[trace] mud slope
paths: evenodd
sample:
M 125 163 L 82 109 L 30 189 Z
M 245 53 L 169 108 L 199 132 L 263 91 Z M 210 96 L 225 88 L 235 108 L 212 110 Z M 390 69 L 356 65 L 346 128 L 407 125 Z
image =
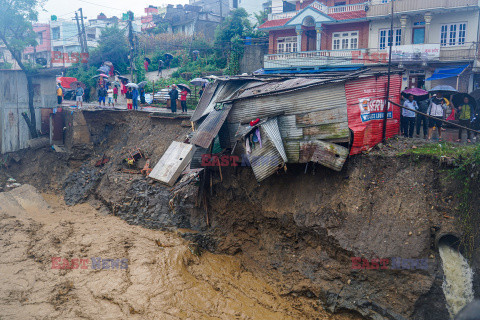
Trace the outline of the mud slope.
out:
M 210 252 L 234 256 L 235 261 L 289 301 L 298 304 L 300 318 L 306 313 L 311 318 L 315 318 L 309 310 L 316 310 L 319 317 L 327 310 L 336 314 L 345 312 L 376 320 L 391 319 L 440 320 L 449 319 L 441 286 L 442 272 L 438 253 L 434 246 L 434 237 L 443 232 L 461 233 L 454 218 L 459 185 L 446 177 L 445 168 L 430 158 L 414 159 L 382 151 L 350 158 L 342 172 L 338 173 L 318 166 L 305 172 L 305 166 L 289 165 L 286 173 L 274 175 L 261 184 L 257 183 L 249 167 L 223 168 L 221 177 L 217 168 L 207 174 L 206 193 L 206 207 L 197 196 L 200 182 L 190 184 L 175 192 L 142 176 L 121 172 L 122 161 L 130 149 L 140 147 L 156 163 L 172 140 L 183 141 L 190 128 L 180 127 L 180 121 L 151 119 L 143 114 L 106 112 L 101 114 L 84 113 L 91 144 L 70 146 L 68 154 L 57 154 L 48 149 L 22 152 L 18 162 L 11 162 L 7 173 L 22 183 L 30 183 L 42 190 L 56 191 L 69 204 L 88 202 L 132 224 L 154 229 L 172 230 Z M 429 259 L 428 270 L 352 270 L 353 257 L 372 259 Z M 473 260 L 476 294 L 480 294 L 480 251 Z M 103 168 L 93 166 L 105 153 L 111 159 Z M 56 225 L 68 235 L 76 230 Z M 480 208 L 479 197 L 474 197 L 473 207 Z M 88 248 L 94 251 L 101 241 Z M 118 250 L 123 254 L 126 249 L 120 246 Z M 147 234 L 148 230 L 133 228 Z M 84 204 L 71 209 L 85 208 Z M 281 311 L 287 316 L 294 315 Z
M 132 226 L 117 218 L 110 216 L 103 216 L 88 203 L 67 208 L 57 196 L 45 195 L 46 201 L 31 186 L 25 185 L 8 193 L 0 193 L 1 206 L 0 269 L 3 279 L 0 285 L 0 317 L 7 319 L 268 319 L 332 319 L 314 308 L 314 304 L 289 297 L 283 297 L 272 287 L 246 270 L 238 258 L 204 252 L 200 257 L 196 247 L 172 233 L 149 230 L 136 226 Z M 87 262 L 88 269 L 52 269 L 52 257 L 72 259 L 79 258 L 128 259 L 128 269 L 92 269 L 92 261 Z M 335 319 L 351 319 L 344 316 Z
M 275 176 L 258 185 L 248 168 L 223 172 L 223 182 L 217 177 L 209 207 L 211 227 L 208 233 L 210 241 L 216 242 L 216 252 L 240 254 L 246 266 L 279 285 L 285 294 L 300 295 L 323 301 L 327 309 L 334 311 L 345 309 L 357 311 L 369 319 L 449 319 L 441 287 L 442 273 L 439 257 L 432 240 L 438 231 L 455 230 L 453 219 L 444 214 L 453 215 L 455 186 L 444 177 L 445 172 L 433 161 L 414 162 L 407 158 L 372 156 L 362 156 L 352 159 L 341 174 L 317 167 L 314 173 L 304 174 L 304 166 L 290 166 L 288 173 Z M 429 259 L 428 270 L 352 270 L 352 257 L 361 257 L 369 260 L 399 257 L 406 259 Z

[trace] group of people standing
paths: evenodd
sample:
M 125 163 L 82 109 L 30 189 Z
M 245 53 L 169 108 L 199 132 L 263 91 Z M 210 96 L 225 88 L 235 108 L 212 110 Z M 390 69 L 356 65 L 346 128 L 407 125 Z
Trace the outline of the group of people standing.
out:
M 416 101 L 414 95 L 408 95 L 408 99 L 404 101 L 403 106 L 410 109 L 402 108 L 401 129 L 401 133 L 406 137 L 412 138 L 416 127 L 416 137 L 420 137 L 420 128 L 423 127 L 423 134 L 425 139 L 431 140 L 435 128 L 437 128 L 439 141 L 442 141 L 443 122 L 446 117 L 446 112 L 449 106 L 456 111 L 460 125 L 467 128 L 471 128 L 475 115 L 475 108 L 467 96 L 464 97 L 463 104 L 455 107 L 443 96 L 442 92 L 438 92 L 434 95 L 427 99 Z M 457 143 L 461 141 L 463 132 L 463 128 L 459 128 Z M 471 143 L 471 131 L 467 129 L 467 142 Z M 419 111 L 424 114 L 417 113 L 411 110 Z M 422 114 L 430 116 L 428 117 Z
M 170 89 L 169 93 L 168 93 L 170 102 L 170 106 L 172 113 L 176 113 L 177 111 L 177 102 L 179 95 L 179 93 L 175 84 L 173 84 Z M 182 88 L 180 94 L 180 100 L 182 111 L 182 113 L 187 113 L 187 99 L 188 91 L 184 88 Z

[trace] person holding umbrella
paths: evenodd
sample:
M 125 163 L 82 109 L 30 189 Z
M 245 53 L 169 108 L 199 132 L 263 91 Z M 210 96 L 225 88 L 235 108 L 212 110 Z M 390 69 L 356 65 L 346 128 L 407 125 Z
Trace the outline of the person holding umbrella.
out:
M 127 100 L 127 110 L 132 110 L 133 101 L 132 100 L 132 88 L 130 87 L 128 87 L 126 92 L 125 95 L 125 96 Z
M 101 106 L 103 101 L 103 106 L 105 106 L 105 103 L 107 92 L 104 86 L 100 86 L 98 90 L 99 106 Z
M 442 128 L 443 122 L 440 120 L 443 120 L 447 107 L 447 103 L 445 97 L 444 99 L 441 91 L 438 91 L 434 97 L 430 101 L 430 105 L 426 113 L 434 118 L 429 118 L 428 128 L 429 126 L 428 133 L 428 140 L 431 140 L 434 126 L 438 131 L 439 141 L 442 141 L 441 135 L 442 133 Z
M 459 118 L 459 124 L 465 127 L 470 128 L 470 125 L 474 118 L 475 110 L 469 100 L 469 97 L 465 96 L 463 100 L 463 104 L 459 106 L 458 105 Z M 457 142 L 461 142 L 463 130 L 462 128 L 459 128 L 458 137 Z M 467 130 L 467 142 L 471 144 L 471 131 Z
M 413 134 L 415 125 L 415 112 L 407 109 L 402 109 L 402 113 L 403 119 L 402 123 L 403 127 L 402 132 L 403 132 L 405 137 L 413 138 Z M 418 110 L 418 105 L 416 101 L 415 102 L 414 97 L 411 93 L 407 99 L 404 103 L 404 107 L 414 110 Z
M 180 98 L 182 110 L 182 113 L 187 113 L 187 101 L 188 90 L 187 92 L 186 88 L 182 88 L 182 90 L 180 94 L 181 97 Z
M 133 110 L 138 110 L 138 103 L 139 93 L 137 88 L 135 87 L 133 87 L 132 94 L 132 100 L 133 106 Z

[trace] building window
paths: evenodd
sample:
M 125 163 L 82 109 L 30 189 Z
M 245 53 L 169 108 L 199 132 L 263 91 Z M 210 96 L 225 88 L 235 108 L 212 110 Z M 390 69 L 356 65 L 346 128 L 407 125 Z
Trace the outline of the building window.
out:
M 446 24 L 441 26 L 441 35 L 440 42 L 441 46 L 449 46 L 464 45 L 466 37 L 466 23 L 459 23 L 455 24 Z
M 291 37 L 281 37 L 277 38 L 277 53 L 284 53 L 297 52 L 297 37 L 293 36 Z
M 341 32 L 333 33 L 332 36 L 332 46 L 333 50 L 340 50 L 357 49 L 358 47 L 358 38 L 359 32 L 357 31 L 354 31 L 350 32 Z
M 56 40 L 60 39 L 60 27 L 56 27 L 52 28 L 52 40 Z
M 380 30 L 379 31 L 379 47 L 380 49 L 384 49 L 391 44 L 389 40 L 387 45 L 387 34 L 388 32 L 388 37 L 390 40 L 391 36 L 391 30 L 389 29 L 382 29 Z M 401 29 L 395 29 L 393 30 L 395 37 L 393 45 L 394 46 L 396 46 L 401 45 L 401 38 L 402 36 Z

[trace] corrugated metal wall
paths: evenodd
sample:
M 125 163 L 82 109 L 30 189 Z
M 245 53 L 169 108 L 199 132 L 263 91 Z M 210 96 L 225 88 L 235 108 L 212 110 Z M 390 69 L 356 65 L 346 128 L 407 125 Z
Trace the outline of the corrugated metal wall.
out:
M 348 142 L 350 138 L 350 132 L 348 126 L 347 107 L 344 82 L 303 89 L 288 93 L 236 101 L 227 119 L 230 128 L 238 128 L 239 123 L 246 123 L 257 118 L 273 117 L 278 116 L 278 126 L 283 143 L 288 162 L 293 163 L 301 162 L 300 156 L 300 147 L 301 143 L 318 140 L 326 140 L 332 142 Z
M 260 126 L 260 130 L 262 138 L 262 148 L 256 147 L 248 157 L 253 170 L 255 176 L 258 182 L 260 182 L 276 172 L 279 167 L 284 163 L 282 157 L 275 146 L 272 140 L 267 135 L 265 130 Z
M 239 122 L 246 123 L 257 118 L 273 117 L 279 115 L 293 115 L 334 108 L 345 108 L 346 103 L 344 83 L 337 83 L 335 84 L 330 84 L 298 90 L 293 92 L 235 101 L 231 112 L 228 118 L 228 122 L 233 123 Z

